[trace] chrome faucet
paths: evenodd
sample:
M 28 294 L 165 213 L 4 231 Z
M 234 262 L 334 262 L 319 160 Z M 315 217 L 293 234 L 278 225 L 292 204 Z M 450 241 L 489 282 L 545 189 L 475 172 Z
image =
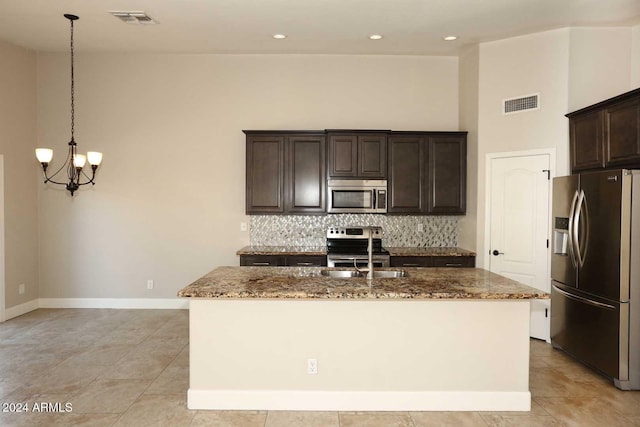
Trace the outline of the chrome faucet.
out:
M 354 258 L 354 266 L 356 270 L 360 273 L 366 272 L 366 280 L 372 280 L 374 272 L 373 257 L 373 233 L 374 227 L 367 227 L 363 229 L 368 233 L 368 244 L 367 248 L 368 258 L 367 267 L 364 269 L 358 268 L 356 261 Z
M 368 229 L 369 236 L 368 234 L 368 255 L 367 274 L 366 279 L 368 280 L 372 280 L 373 276 L 373 271 L 374 269 L 372 257 L 373 247 L 373 230 L 370 226 Z

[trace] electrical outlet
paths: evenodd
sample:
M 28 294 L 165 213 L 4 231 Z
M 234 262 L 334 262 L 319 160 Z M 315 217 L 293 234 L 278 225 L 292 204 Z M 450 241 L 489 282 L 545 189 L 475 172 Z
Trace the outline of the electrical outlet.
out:
M 423 232 L 424 230 L 424 225 L 421 223 L 420 222 L 417 226 L 417 232 Z
M 154 288 L 154 280 L 150 280 L 152 279 L 148 280 L 147 281 L 147 290 L 148 288 L 150 290 Z
M 240 231 L 245 232 L 247 231 L 248 227 L 247 228 L 247 223 L 245 222 L 241 222 L 240 225 Z
M 307 373 L 311 375 L 319 374 L 318 373 L 318 364 L 317 359 L 312 358 L 307 360 Z
M 19 283 L 18 293 L 20 294 L 24 294 L 25 292 L 26 287 L 24 283 L 20 284 Z

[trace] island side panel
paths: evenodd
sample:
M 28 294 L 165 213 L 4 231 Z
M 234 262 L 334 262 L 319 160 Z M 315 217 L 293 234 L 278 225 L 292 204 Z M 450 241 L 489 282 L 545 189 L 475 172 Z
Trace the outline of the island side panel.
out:
M 258 300 L 197 299 L 190 301 L 190 385 L 188 403 L 190 409 L 393 410 L 530 410 L 529 378 L 529 300 Z M 307 359 L 317 359 L 318 375 L 307 375 Z

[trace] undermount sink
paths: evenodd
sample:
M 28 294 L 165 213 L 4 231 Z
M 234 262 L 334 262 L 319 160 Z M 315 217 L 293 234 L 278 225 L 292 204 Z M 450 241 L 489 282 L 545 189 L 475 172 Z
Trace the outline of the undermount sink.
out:
M 408 275 L 406 271 L 404 270 L 374 270 L 373 275 L 374 278 L 396 278 L 407 277 Z
M 333 278 L 341 278 L 366 277 L 367 272 L 360 272 L 353 270 L 335 270 L 323 269 L 321 271 L 321 275 Z M 374 270 L 373 274 L 373 278 L 399 278 L 409 276 L 405 270 Z
M 330 277 L 335 278 L 345 278 L 358 277 L 362 277 L 360 272 L 353 270 L 328 270 L 324 269 L 326 270 L 321 270 L 321 275 Z

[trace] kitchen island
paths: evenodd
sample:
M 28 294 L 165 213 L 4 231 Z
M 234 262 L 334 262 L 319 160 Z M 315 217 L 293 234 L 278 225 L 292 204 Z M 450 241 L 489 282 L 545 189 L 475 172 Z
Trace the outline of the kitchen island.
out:
M 360 277 L 334 278 L 323 276 L 321 268 L 220 267 L 181 290 L 178 295 L 190 298 L 190 383 L 188 405 L 190 409 L 317 410 L 456 410 L 526 411 L 530 409 L 529 373 L 529 298 L 548 298 L 548 294 L 481 269 L 406 268 L 407 277 L 366 280 Z

